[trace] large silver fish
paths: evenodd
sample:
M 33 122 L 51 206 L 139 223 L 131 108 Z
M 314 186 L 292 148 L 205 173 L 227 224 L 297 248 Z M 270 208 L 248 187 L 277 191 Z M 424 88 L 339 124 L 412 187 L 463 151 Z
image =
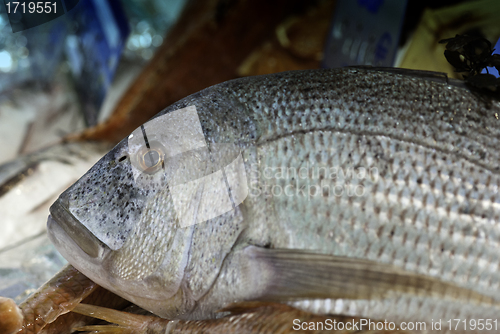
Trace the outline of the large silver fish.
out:
M 203 90 L 172 105 L 118 144 L 53 204 L 48 222 L 51 239 L 70 263 L 95 282 L 163 318 L 199 319 L 217 316 L 215 312 L 233 301 L 258 300 L 286 302 L 315 313 L 354 315 L 396 321 L 422 321 L 434 329 L 439 318 L 445 330 L 449 319 L 489 319 L 490 329 L 497 330 L 500 305 L 500 141 L 499 101 L 472 92 L 460 83 L 437 74 L 409 71 L 350 68 L 291 72 L 233 80 Z M 469 330 L 472 325 L 468 322 L 450 329 Z

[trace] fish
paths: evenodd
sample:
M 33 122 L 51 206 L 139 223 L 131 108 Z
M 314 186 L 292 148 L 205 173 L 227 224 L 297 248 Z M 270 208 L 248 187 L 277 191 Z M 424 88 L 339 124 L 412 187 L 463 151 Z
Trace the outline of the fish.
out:
M 495 331 L 500 308 L 500 200 L 499 101 L 443 74 L 408 70 L 357 67 L 350 68 L 295 71 L 236 79 L 204 89 L 169 106 L 125 138 L 52 204 L 47 224 L 50 239 L 68 262 L 97 284 L 160 317 L 181 320 L 199 320 L 223 317 L 220 311 L 232 303 L 252 301 L 285 303 L 306 312 L 384 319 L 399 325 L 405 322 L 423 322 L 428 332 L 443 330 L 465 332 L 477 329 L 482 318 L 483 330 Z
M 297 331 L 312 333 L 367 333 L 356 329 L 363 320 L 358 318 L 338 316 L 317 315 L 299 310 L 283 304 L 256 302 L 244 302 L 230 305 L 222 311 L 230 314 L 222 318 L 192 321 L 186 320 L 169 320 L 151 316 L 116 311 L 111 309 L 82 304 L 78 304 L 73 311 L 86 315 L 90 314 L 94 317 L 117 324 L 113 327 L 114 333 L 127 333 L 130 328 L 134 329 L 133 333 L 142 334 L 153 334 L 176 333 L 188 334 L 192 333 L 221 334 L 243 333 L 248 334 L 278 334 L 297 333 Z M 105 331 L 111 328 L 106 325 L 93 325 L 73 328 L 79 331 Z M 408 334 L 410 331 L 389 331 L 380 331 L 377 333 L 398 334 Z M 384 326 L 382 321 L 371 321 L 372 328 Z
M 94 319 L 86 317 L 71 311 L 82 302 L 88 307 L 102 307 L 107 310 L 112 309 L 116 312 L 129 306 L 129 302 L 100 287 L 70 265 L 66 265 L 55 275 L 21 303 L 17 306 L 15 300 L 0 296 L 0 334 L 35 334 L 39 333 L 48 334 L 70 333 L 73 328 L 91 324 Z
M 193 321 L 185 320 L 169 320 L 150 315 L 145 311 L 140 309 L 99 286 L 80 273 L 69 264 L 42 286 L 18 307 L 12 299 L 0 297 L 0 333 L 5 334 L 67 333 L 79 331 L 125 333 L 198 333 L 202 331 L 206 333 L 263 333 L 284 334 L 306 329 L 311 333 L 329 333 L 333 330 L 343 333 L 353 331 L 365 320 L 341 316 L 315 315 L 283 304 L 259 302 L 246 302 L 232 304 L 219 312 L 229 313 L 222 318 Z M 113 327 L 103 324 L 94 325 L 96 319 L 117 323 Z M 382 326 L 382 321 L 369 320 L 373 327 Z M 386 331 L 392 334 L 409 332 L 406 331 Z
M 91 281 L 71 266 L 67 265 L 50 280 L 18 306 L 14 300 L 6 297 L 0 297 L 0 333 L 5 334 L 21 333 L 25 334 L 38 333 L 51 323 L 62 315 L 69 312 L 77 304 L 97 288 L 97 285 Z
M 51 279 L 43 285 L 27 299 L 19 305 L 19 312 L 22 316 L 22 320 L 21 325 L 16 332 L 25 334 L 38 333 L 61 316 L 69 312 L 78 304 L 99 287 L 70 265 L 66 265 Z

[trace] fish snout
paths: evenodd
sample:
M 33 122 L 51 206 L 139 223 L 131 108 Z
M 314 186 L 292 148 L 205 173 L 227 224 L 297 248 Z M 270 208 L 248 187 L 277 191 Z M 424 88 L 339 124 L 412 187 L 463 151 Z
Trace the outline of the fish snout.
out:
M 67 193 L 62 193 L 49 209 L 50 213 L 47 224 L 48 231 L 50 236 L 53 237 L 54 223 L 67 234 L 67 236 L 73 240 L 86 254 L 92 258 L 97 258 L 103 255 L 104 251 L 109 248 L 102 242 L 81 223 L 69 210 L 69 201 Z

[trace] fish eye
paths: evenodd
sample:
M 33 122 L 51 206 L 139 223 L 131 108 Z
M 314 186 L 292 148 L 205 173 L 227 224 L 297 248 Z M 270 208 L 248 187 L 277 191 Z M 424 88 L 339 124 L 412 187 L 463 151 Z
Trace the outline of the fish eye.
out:
M 162 151 L 157 148 L 149 148 L 143 147 L 138 153 L 138 161 L 140 168 L 141 166 L 142 171 L 148 174 L 153 174 L 162 169 L 164 160 L 164 155 Z
M 155 150 L 149 150 L 148 152 L 144 154 L 142 158 L 147 168 L 153 168 L 160 163 L 160 154 Z

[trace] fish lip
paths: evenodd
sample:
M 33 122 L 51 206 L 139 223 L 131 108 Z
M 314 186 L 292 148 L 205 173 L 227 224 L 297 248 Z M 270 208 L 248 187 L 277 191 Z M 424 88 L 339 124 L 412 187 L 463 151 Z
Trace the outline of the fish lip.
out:
M 75 218 L 68 208 L 69 207 L 67 199 L 61 195 L 52 205 L 49 210 L 50 212 L 49 220 L 61 227 L 64 231 L 72 240 L 77 245 L 89 256 L 92 258 L 101 258 L 108 247 L 86 228 L 79 220 Z

